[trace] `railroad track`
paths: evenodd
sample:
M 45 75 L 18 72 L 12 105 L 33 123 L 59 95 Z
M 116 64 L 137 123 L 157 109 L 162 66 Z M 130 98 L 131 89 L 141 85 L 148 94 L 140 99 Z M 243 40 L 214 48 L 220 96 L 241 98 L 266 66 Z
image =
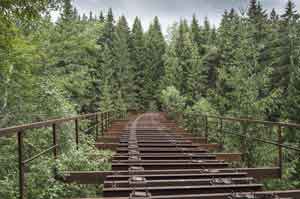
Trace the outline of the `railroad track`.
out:
M 68 176 L 70 181 L 80 182 L 86 184 L 102 182 L 104 184 L 103 193 L 103 197 L 109 199 L 225 199 L 300 199 L 300 190 L 288 191 L 276 191 L 270 192 L 264 191 L 263 184 L 259 183 L 259 180 L 270 177 L 279 177 L 278 168 L 230 168 L 230 161 L 239 161 L 242 154 L 234 153 L 215 153 L 210 151 L 219 147 L 215 144 L 208 144 L 206 139 L 201 137 L 191 137 L 184 129 L 180 128 L 173 122 L 166 119 L 162 113 L 145 113 L 127 122 L 121 121 L 116 121 L 104 135 L 98 139 L 96 146 L 100 149 L 104 149 L 108 148 L 117 151 L 112 160 L 112 171 L 102 172 L 78 173 L 69 173 Z

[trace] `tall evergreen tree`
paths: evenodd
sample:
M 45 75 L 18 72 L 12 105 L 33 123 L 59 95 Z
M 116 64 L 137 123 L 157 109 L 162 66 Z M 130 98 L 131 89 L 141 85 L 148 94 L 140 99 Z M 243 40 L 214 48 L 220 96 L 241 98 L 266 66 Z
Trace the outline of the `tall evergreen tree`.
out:
M 110 46 L 111 48 L 113 39 L 114 31 L 114 18 L 112 9 L 110 8 L 107 14 L 107 15 L 104 26 L 102 33 L 98 39 L 97 42 L 97 44 L 102 46 L 104 45 L 108 45 L 109 48 Z
M 250 0 L 250 4 L 249 5 L 247 14 L 250 19 L 252 19 L 256 17 L 257 13 L 257 9 L 258 5 L 257 4 L 257 0 Z
M 93 21 L 94 20 L 94 16 L 92 11 L 90 11 L 89 14 L 89 21 Z
M 102 23 L 106 22 L 105 21 L 105 19 L 102 11 L 101 10 L 99 17 L 99 21 Z
M 292 1 L 288 1 L 285 12 L 281 17 L 279 29 L 279 36 L 280 40 L 276 51 L 277 53 L 278 61 L 274 68 L 273 79 L 274 84 L 279 87 L 283 89 L 284 94 L 286 95 L 289 84 L 290 78 L 291 78 L 290 74 L 299 63 L 297 58 L 299 55 L 297 48 L 300 44 L 300 40 L 297 22 L 298 24 L 299 15 L 295 9 L 295 5 Z
M 63 11 L 61 15 L 61 19 L 63 22 L 72 21 L 72 20 L 74 16 L 73 8 L 72 4 L 72 0 L 63 0 Z
M 93 80 L 93 85 L 92 89 L 95 97 L 93 104 L 90 106 L 95 107 L 99 106 L 99 104 L 105 84 L 110 84 L 111 88 L 113 88 L 112 84 L 113 82 L 113 77 L 115 62 L 115 58 L 113 52 L 113 42 L 115 35 L 115 30 L 114 19 L 112 9 L 109 9 L 105 22 L 96 43 L 99 46 L 97 54 L 97 63 L 95 67 L 91 71 L 91 76 Z
M 134 22 L 131 35 L 131 59 L 133 66 L 135 76 L 134 80 L 135 88 L 135 92 L 137 96 L 137 108 L 144 110 L 146 105 L 145 103 L 147 97 L 146 92 L 144 88 L 145 80 L 145 71 L 146 67 L 145 60 L 146 62 L 145 43 L 145 39 L 142 26 L 140 19 L 137 16 L 134 21 Z
M 156 106 L 160 107 L 159 100 L 159 96 L 161 89 L 161 82 L 164 75 L 164 65 L 163 56 L 165 52 L 166 46 L 165 40 L 162 32 L 158 17 L 155 17 L 153 21 L 150 25 L 149 29 L 146 35 L 145 43 L 146 47 L 146 62 L 145 60 L 146 66 L 146 75 L 147 73 L 145 84 L 145 89 L 147 92 L 148 97 L 147 98 L 147 107 L 151 104 L 155 104 Z
M 123 16 L 121 16 L 115 28 L 115 32 L 113 42 L 114 67 L 114 81 L 111 83 L 116 83 L 114 90 L 114 93 L 118 93 L 118 91 L 122 92 L 120 93 L 125 102 L 128 107 L 136 107 L 136 97 L 134 80 L 134 76 L 135 76 L 131 59 L 130 54 L 130 30 L 126 18 Z M 119 96 L 115 96 L 116 100 Z
M 201 35 L 201 31 L 198 20 L 197 21 L 196 15 L 193 15 L 193 17 L 190 29 L 192 41 L 196 44 L 197 44 L 198 48 L 200 54 L 203 54 L 204 52 L 203 41 Z

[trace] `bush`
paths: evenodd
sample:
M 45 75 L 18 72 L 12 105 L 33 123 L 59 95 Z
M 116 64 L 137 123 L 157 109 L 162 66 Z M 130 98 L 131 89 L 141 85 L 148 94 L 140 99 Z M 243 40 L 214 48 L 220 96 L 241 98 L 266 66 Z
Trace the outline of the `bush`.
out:
M 170 118 L 175 119 L 178 115 L 178 113 L 182 113 L 184 110 L 185 106 L 186 98 L 180 95 L 180 92 L 173 86 L 169 86 L 171 87 L 168 87 L 162 91 L 161 100 L 162 103 L 165 109 L 165 110 Z
M 55 175 L 60 176 L 60 173 L 64 171 L 93 171 L 110 170 L 111 166 L 110 161 L 113 154 L 111 151 L 99 151 L 93 144 L 92 139 L 87 136 L 81 136 L 81 143 L 78 150 L 76 149 L 75 145 L 71 144 L 67 151 L 61 151 L 56 162 L 52 157 L 52 153 L 48 156 L 43 156 L 28 165 L 26 175 L 26 195 L 28 199 L 57 199 L 66 198 L 89 197 L 96 197 L 100 194 L 102 185 L 81 185 L 73 183 L 64 183 L 55 179 Z M 17 199 L 19 191 L 18 188 L 18 177 L 17 166 L 8 168 L 7 173 L 10 173 L 3 178 L 0 178 L 0 198 L 11 199 Z

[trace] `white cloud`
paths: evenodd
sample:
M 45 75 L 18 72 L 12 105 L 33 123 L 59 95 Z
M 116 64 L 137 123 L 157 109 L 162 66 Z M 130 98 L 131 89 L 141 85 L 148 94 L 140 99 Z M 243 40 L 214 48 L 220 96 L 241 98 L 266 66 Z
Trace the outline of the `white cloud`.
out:
M 164 31 L 166 31 L 167 27 L 182 18 L 190 19 L 194 12 L 201 22 L 207 16 L 213 24 L 218 25 L 221 19 L 221 17 L 225 9 L 229 9 L 234 8 L 238 10 L 247 8 L 249 0 L 74 0 L 74 5 L 76 6 L 80 13 L 85 13 L 87 14 L 91 11 L 96 14 L 100 13 L 101 10 L 107 11 L 109 7 L 113 9 L 115 16 L 125 15 L 127 18 L 130 24 L 132 24 L 135 16 L 139 16 L 142 20 L 144 28 L 148 27 L 149 23 L 155 16 L 159 16 Z M 261 0 L 264 8 L 270 10 L 274 7 L 280 14 L 284 9 L 285 5 L 288 0 Z M 294 0 L 298 9 L 300 5 L 300 0 Z

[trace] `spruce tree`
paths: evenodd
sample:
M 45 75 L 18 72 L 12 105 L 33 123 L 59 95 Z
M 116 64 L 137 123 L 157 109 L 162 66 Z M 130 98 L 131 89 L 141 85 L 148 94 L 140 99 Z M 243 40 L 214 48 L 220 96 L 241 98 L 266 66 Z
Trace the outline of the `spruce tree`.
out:
M 146 105 L 145 103 L 146 99 L 147 96 L 144 88 L 145 80 L 145 71 L 146 67 L 145 60 L 146 62 L 145 44 L 145 40 L 142 25 L 140 20 L 137 16 L 134 21 L 134 22 L 131 35 L 131 48 L 130 46 L 131 54 L 131 60 L 133 65 L 134 77 L 135 91 L 137 98 L 137 105 L 139 109 L 144 110 Z
M 104 26 L 102 33 L 98 39 L 97 42 L 97 44 L 101 46 L 105 45 L 109 45 L 107 46 L 110 47 L 112 46 L 114 31 L 114 18 L 113 13 L 111 8 L 110 8 L 107 15 Z
M 257 9 L 258 5 L 257 4 L 257 0 L 251 0 L 250 3 L 247 14 L 250 19 L 252 19 L 256 17 L 257 13 Z
M 73 8 L 72 4 L 72 0 L 63 0 L 63 11 L 61 15 L 61 19 L 63 22 L 72 21 L 72 20 L 74 16 Z
M 284 96 L 286 96 L 291 76 L 290 77 L 291 73 L 298 64 L 299 63 L 297 57 L 299 56 L 297 48 L 300 44 L 300 40 L 299 33 L 297 27 L 299 16 L 295 8 L 295 4 L 291 1 L 289 1 L 286 6 L 285 13 L 281 16 L 280 20 L 279 33 L 279 42 L 276 53 L 277 53 L 277 64 L 274 66 L 273 79 L 274 84 L 282 89 L 284 93 Z
M 279 18 L 279 15 L 277 14 L 275 9 L 273 8 L 270 14 L 270 20 L 272 23 L 277 22 L 278 22 Z
M 101 10 L 99 17 L 99 21 L 102 23 L 106 22 L 105 21 L 105 19 L 102 11 Z
M 95 67 L 91 71 L 91 76 L 93 80 L 93 86 L 91 89 L 94 93 L 95 98 L 94 102 L 93 107 L 97 106 L 103 94 L 103 89 L 105 84 L 109 84 L 111 89 L 115 87 L 111 84 L 115 83 L 113 74 L 114 76 L 115 57 L 113 53 L 113 42 L 115 31 L 114 19 L 112 9 L 109 9 L 105 22 L 102 29 L 101 28 L 100 34 L 96 42 L 98 46 L 97 57 L 97 61 Z
M 205 17 L 204 24 L 202 32 L 202 41 L 203 45 L 208 45 L 211 40 L 211 26 L 209 21 L 207 17 Z M 205 52 L 206 51 L 202 52 L 205 53 Z
M 130 58 L 130 30 L 126 18 L 123 16 L 121 16 L 117 23 L 115 28 L 115 32 L 113 42 L 114 67 L 112 66 L 114 70 L 114 93 L 116 93 L 120 90 L 123 98 L 128 107 L 134 108 L 136 105 L 136 97 L 134 79 L 134 72 L 132 63 Z
M 89 13 L 89 20 L 90 22 L 94 20 L 93 12 L 91 10 Z
M 193 17 L 190 29 L 191 34 L 191 38 L 194 43 L 197 44 L 198 48 L 200 54 L 204 54 L 204 49 L 202 41 L 201 33 L 201 29 L 200 28 L 199 23 L 195 15 L 193 15 Z
M 159 21 L 158 17 L 155 17 L 153 21 L 150 25 L 148 32 L 147 31 L 145 40 L 146 50 L 146 59 L 145 63 L 147 68 L 146 67 L 145 73 L 147 74 L 145 78 L 145 89 L 147 92 L 147 103 L 148 108 L 152 104 L 154 104 L 160 108 L 159 99 L 159 95 L 161 92 L 161 87 L 162 79 L 164 75 L 164 65 L 163 56 L 165 52 L 166 45 Z

